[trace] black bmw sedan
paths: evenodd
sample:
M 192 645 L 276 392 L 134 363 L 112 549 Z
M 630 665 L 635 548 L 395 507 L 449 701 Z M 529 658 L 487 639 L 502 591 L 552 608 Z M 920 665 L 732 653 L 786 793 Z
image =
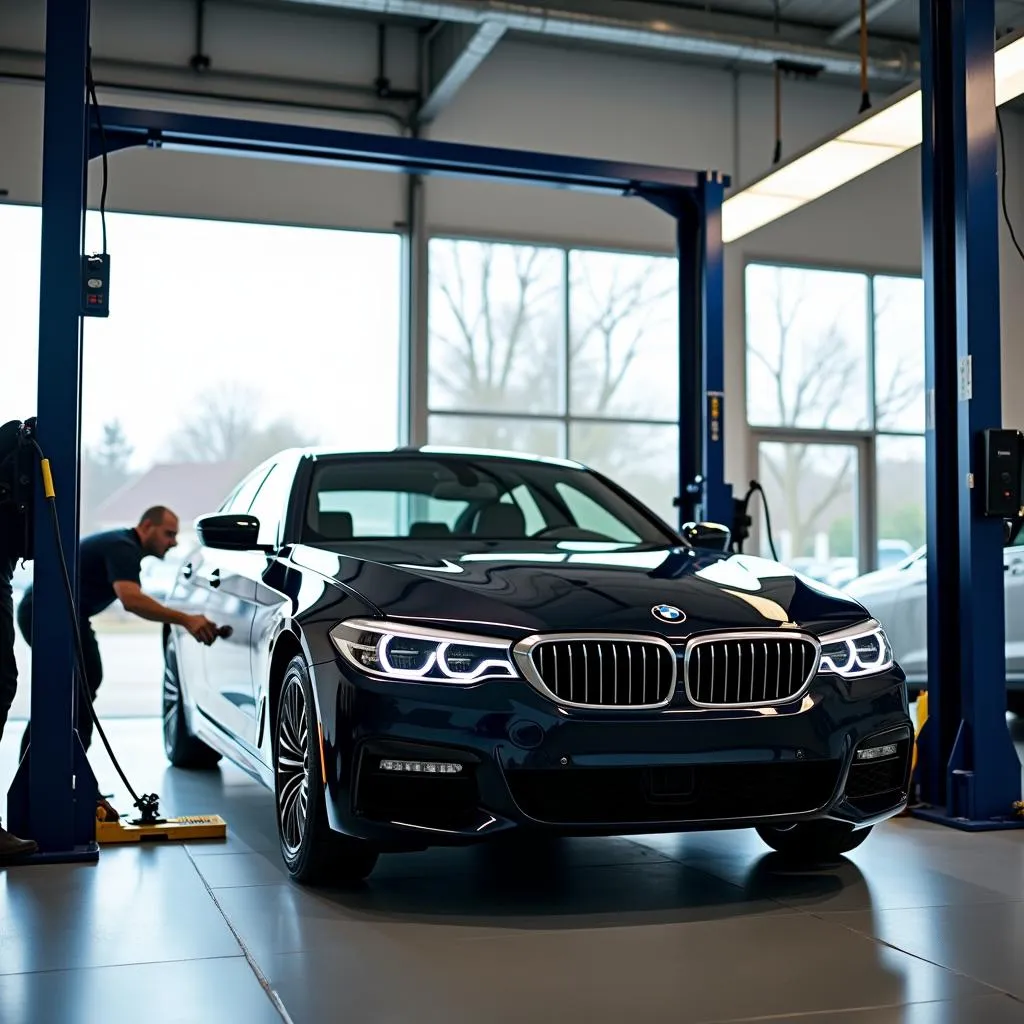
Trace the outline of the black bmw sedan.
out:
M 172 627 L 165 631 L 164 732 L 167 757 L 179 767 L 210 767 L 224 755 L 274 791 L 282 855 L 292 877 L 304 882 L 366 878 L 381 852 L 487 840 L 515 830 L 600 835 L 753 827 L 772 848 L 810 860 L 831 859 L 860 845 L 874 824 L 903 810 L 908 794 L 913 737 L 905 684 L 884 632 L 859 604 L 772 561 L 727 551 L 727 530 L 695 529 L 679 534 L 610 480 L 582 466 L 558 460 L 462 450 L 405 449 L 377 454 L 290 450 L 268 461 L 240 482 L 218 511 L 197 520 L 198 543 L 175 582 L 170 601 L 232 630 L 208 648 Z

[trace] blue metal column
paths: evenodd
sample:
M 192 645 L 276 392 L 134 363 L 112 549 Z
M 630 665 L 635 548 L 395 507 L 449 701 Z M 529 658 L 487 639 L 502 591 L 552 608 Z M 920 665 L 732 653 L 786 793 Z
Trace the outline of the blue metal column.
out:
M 724 305 L 724 251 L 722 239 L 721 213 L 725 187 L 717 175 L 703 180 L 700 191 L 702 214 L 701 288 L 703 380 L 702 471 L 704 482 L 703 519 L 731 527 L 733 519 L 732 486 L 725 483 L 724 424 L 725 398 L 724 390 L 725 370 Z
M 72 584 L 77 581 L 78 478 L 81 370 L 81 265 L 87 130 L 86 66 L 88 61 L 90 0 L 47 0 L 39 334 L 38 441 L 52 468 L 64 551 Z M 96 782 L 74 727 L 75 665 L 72 627 L 50 509 L 38 482 L 36 487 L 31 744 L 9 793 L 9 818 L 13 831 L 36 839 L 40 852 L 32 861 L 97 860 L 95 837 Z
M 678 269 L 678 347 L 679 417 L 678 462 L 679 512 L 677 526 L 702 518 L 702 506 L 704 502 L 703 458 L 702 443 L 704 427 L 703 314 L 703 294 L 704 264 L 699 197 L 685 196 L 665 208 L 675 216 Z
M 960 628 L 958 603 L 950 597 L 959 594 L 959 474 L 956 407 L 958 400 L 956 302 L 955 179 L 953 153 L 952 8 L 946 3 L 921 3 L 921 35 L 923 134 L 921 166 L 923 209 L 923 262 L 926 337 L 925 368 L 927 407 L 926 417 L 928 720 L 918 739 L 920 792 L 922 801 L 929 806 L 946 806 L 946 766 L 960 722 Z
M 657 204 L 676 218 L 676 241 L 678 261 L 679 300 L 679 525 L 688 520 L 716 521 L 731 527 L 733 515 L 732 489 L 724 480 L 724 317 L 723 248 L 721 232 L 721 211 L 725 183 L 716 175 L 701 179 L 695 195 L 679 196 L 674 203 Z
M 980 515 L 981 492 L 972 485 L 983 469 L 978 463 L 981 431 L 1001 425 L 998 210 L 994 78 L 994 0 L 928 0 L 921 10 L 930 37 L 923 77 L 930 87 L 925 106 L 925 128 L 936 188 L 926 184 L 926 237 L 931 244 L 925 254 L 931 277 L 927 343 L 931 383 L 952 391 L 953 322 L 938 322 L 945 313 L 936 286 L 949 287 L 949 255 L 954 256 L 956 299 L 955 319 L 956 403 L 936 389 L 934 416 L 937 428 L 929 434 L 931 478 L 940 483 L 938 462 L 946 460 L 956 466 L 959 589 L 942 592 L 952 576 L 938 561 L 957 557 L 947 534 L 953 510 L 938 503 L 950 495 L 939 490 L 929 495 L 929 628 L 948 627 L 946 601 L 958 610 L 959 678 L 932 658 L 932 648 L 941 659 L 947 636 L 931 637 L 929 655 L 930 682 L 936 682 L 939 725 L 929 743 L 929 786 L 948 755 L 944 803 L 919 812 L 922 817 L 970 830 L 1024 826 L 1024 819 L 1014 817 L 1013 805 L 1021 795 L 1021 767 L 1006 724 L 1005 606 L 1003 568 L 1003 522 Z M 934 204 L 952 179 L 953 219 L 935 209 Z M 952 748 L 948 744 L 956 705 L 961 716 Z M 948 449 L 956 426 L 956 454 Z M 953 84 L 943 96 L 943 75 Z

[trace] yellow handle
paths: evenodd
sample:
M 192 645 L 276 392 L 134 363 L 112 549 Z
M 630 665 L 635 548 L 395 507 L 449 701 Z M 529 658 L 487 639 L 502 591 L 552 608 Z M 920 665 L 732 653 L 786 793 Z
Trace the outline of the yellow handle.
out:
M 55 496 L 52 474 L 50 469 L 49 460 L 45 458 L 41 460 L 41 466 L 43 478 L 43 486 L 45 497 L 52 500 Z

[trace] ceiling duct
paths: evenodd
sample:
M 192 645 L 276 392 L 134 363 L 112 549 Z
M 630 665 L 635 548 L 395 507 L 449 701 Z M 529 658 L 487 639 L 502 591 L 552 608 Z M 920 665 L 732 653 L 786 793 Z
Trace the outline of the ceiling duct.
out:
M 490 0 L 312 0 L 322 5 L 371 13 L 431 21 L 477 24 L 492 22 L 505 26 L 506 30 L 568 40 L 577 40 L 615 46 L 631 47 L 734 62 L 771 66 L 777 61 L 794 61 L 820 66 L 825 73 L 856 76 L 860 74 L 859 55 L 839 50 L 769 37 L 746 36 L 686 27 L 659 20 L 642 22 L 599 15 Z M 920 71 L 918 62 L 905 54 L 897 58 L 869 60 L 869 71 L 875 79 L 905 82 L 916 77 Z

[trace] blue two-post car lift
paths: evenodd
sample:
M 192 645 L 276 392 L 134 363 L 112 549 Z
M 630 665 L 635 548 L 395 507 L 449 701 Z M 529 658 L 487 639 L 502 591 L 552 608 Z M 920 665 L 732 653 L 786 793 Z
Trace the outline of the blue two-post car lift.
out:
M 1011 811 L 1021 792 L 1020 767 L 1006 728 L 1002 523 L 979 516 L 970 475 L 977 467 L 977 433 L 1001 422 L 993 0 L 927 0 L 921 4 L 924 130 L 922 162 L 926 299 L 926 377 L 929 400 L 927 432 L 930 718 L 921 738 L 923 816 L 962 828 L 983 829 L 1024 825 Z M 77 580 L 78 493 L 82 310 L 81 277 L 86 171 L 90 159 L 131 146 L 167 146 L 430 175 L 483 179 L 640 197 L 676 219 L 679 268 L 680 517 L 732 522 L 732 493 L 724 478 L 724 372 L 721 207 L 726 179 L 711 174 L 471 146 L 131 109 L 100 108 L 103 131 L 87 119 L 89 0 L 47 0 L 38 419 L 38 438 L 54 469 L 63 542 L 72 580 Z M 57 546 L 37 490 L 31 755 L 23 761 L 9 795 L 10 826 L 39 842 L 39 861 L 95 860 L 96 783 L 73 727 L 73 655 Z
M 928 401 L 926 440 L 928 600 L 928 719 L 919 739 L 922 818 L 968 830 L 1021 827 L 1021 766 L 1006 724 L 1005 598 L 1003 576 L 1003 521 L 982 516 L 980 432 L 1001 426 L 1001 357 L 997 132 L 994 64 L 995 28 L 994 0 L 925 0 L 920 4 L 923 126 L 923 263 L 926 303 L 926 386 Z
M 62 540 L 71 579 L 77 582 L 78 496 L 83 305 L 82 262 L 88 161 L 128 147 L 159 146 L 428 175 L 499 181 L 642 198 L 675 218 L 679 269 L 680 517 L 733 522 L 732 489 L 724 481 L 724 348 L 721 207 L 727 179 L 718 174 L 386 136 L 112 107 L 89 108 L 87 96 L 90 0 L 47 0 L 37 438 L 53 469 Z M 90 861 L 99 857 L 95 839 L 96 782 L 73 726 L 74 676 L 73 642 L 57 546 L 40 488 L 36 488 L 31 753 L 23 760 L 9 794 L 9 824 L 14 832 L 34 838 L 40 847 L 35 861 Z

